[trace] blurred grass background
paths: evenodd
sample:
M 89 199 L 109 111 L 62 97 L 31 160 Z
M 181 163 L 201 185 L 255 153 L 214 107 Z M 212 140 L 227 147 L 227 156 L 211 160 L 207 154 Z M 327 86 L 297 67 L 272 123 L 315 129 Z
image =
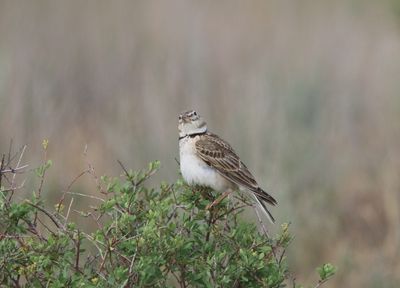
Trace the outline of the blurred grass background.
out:
M 399 287 L 400 281 L 400 174 L 400 2 L 396 0 L 273 1 L 8 1 L 0 0 L 0 152 L 7 152 L 10 139 L 17 145 L 29 144 L 25 161 L 33 166 L 39 164 L 42 138 L 50 139 L 49 157 L 55 162 L 45 188 L 50 203 L 55 203 L 68 183 L 85 168 L 84 146 L 88 144 L 88 157 L 99 175 L 121 173 L 116 158 L 135 169 L 144 167 L 151 160 L 161 160 L 163 167 L 156 179 L 173 181 L 178 177 L 177 114 L 183 110 L 194 108 L 207 119 L 210 129 L 229 141 L 263 186 L 277 198 L 279 205 L 273 212 L 279 223 L 290 221 L 295 238 L 288 257 L 298 282 L 311 282 L 315 266 L 330 261 L 339 267 L 338 275 L 326 286 L 333 287 Z M 73 188 L 88 193 L 94 190 L 90 179 L 81 179 Z

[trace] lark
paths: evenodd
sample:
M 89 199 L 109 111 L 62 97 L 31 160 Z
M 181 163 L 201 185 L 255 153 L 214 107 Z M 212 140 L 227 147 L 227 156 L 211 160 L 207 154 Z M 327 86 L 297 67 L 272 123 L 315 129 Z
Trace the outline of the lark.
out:
M 271 222 L 276 222 L 265 204 L 276 205 L 276 200 L 264 190 L 260 188 L 256 180 L 246 166 L 236 154 L 231 145 L 216 135 L 208 131 L 206 122 L 203 119 L 196 111 L 190 110 L 179 115 L 179 125 L 178 123 L 179 137 L 180 169 L 185 181 L 190 185 L 199 185 L 209 187 L 223 194 L 207 208 L 210 208 L 216 205 L 230 193 L 238 189 L 250 192 L 257 203 L 265 213 Z

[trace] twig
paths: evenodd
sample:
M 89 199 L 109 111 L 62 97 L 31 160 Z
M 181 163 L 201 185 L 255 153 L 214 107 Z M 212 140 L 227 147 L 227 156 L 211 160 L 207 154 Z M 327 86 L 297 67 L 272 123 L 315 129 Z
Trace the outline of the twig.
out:
M 169 269 L 172 274 L 175 278 L 178 283 L 179 283 L 180 287 L 182 287 L 181 280 L 180 279 L 172 269 Z
M 11 168 L 2 170 L 0 171 L 4 174 L 5 173 L 10 173 L 15 174 L 19 173 L 23 173 L 26 171 L 20 171 L 23 169 L 29 166 L 30 165 L 24 165 L 22 166 L 21 166 L 17 168 Z
M 61 206 L 65 198 L 65 196 L 70 190 L 70 189 L 72 186 L 77 180 L 88 172 L 88 170 L 85 170 L 82 172 L 73 179 L 67 187 L 65 191 L 63 192 L 62 196 L 59 201 L 57 207 L 57 212 L 60 212 Z
M 51 230 L 45 223 L 38 218 L 38 222 L 46 228 L 52 235 L 56 235 L 56 233 Z
M 114 244 L 113 241 L 110 241 L 108 236 L 107 233 L 104 232 L 102 228 L 103 228 L 97 219 L 92 215 L 92 218 L 96 223 L 103 235 L 107 245 L 105 246 L 107 249 L 106 253 L 100 266 L 99 271 L 102 271 L 103 267 L 104 267 L 107 256 L 108 255 L 109 255 L 110 263 L 113 268 L 114 268 L 113 262 L 112 259 L 112 250 L 115 249 L 111 246 Z
M 20 169 L 20 164 L 25 151 L 27 146 L 25 145 L 24 145 L 21 152 L 15 169 L 12 170 L 17 171 Z M 11 185 L 11 186 L 13 189 L 14 185 L 16 174 L 14 171 L 13 174 Z M 28 166 L 26 165 L 24 166 L 22 167 L 24 167 Z
M 292 283 L 292 288 L 296 288 L 296 279 L 290 272 L 289 274 L 290 279 L 291 277 Z
M 16 187 L 13 188 L 15 189 L 9 188 L 2 190 L 6 192 L 14 190 L 18 190 L 24 187 L 24 185 L 26 181 L 25 178 L 20 185 Z
M 206 242 L 210 241 L 209 240 L 212 228 L 211 225 L 213 222 L 214 211 L 214 207 L 213 207 L 208 211 L 210 211 L 210 215 L 208 221 L 208 227 L 205 239 Z
M 6 165 L 3 166 L 9 166 L 12 161 L 19 155 L 26 145 L 22 146 L 11 158 L 11 146 L 10 146 L 9 150 L 8 159 Z M 10 145 L 12 144 L 12 140 L 10 143 Z
M 74 200 L 74 198 L 72 197 L 69 205 L 65 219 L 65 222 L 64 227 L 66 227 L 68 220 L 72 204 Z
M 90 241 L 91 241 L 92 244 L 98 249 L 99 253 L 101 259 L 103 260 L 104 256 L 103 255 L 102 250 L 96 243 L 96 242 L 104 246 L 106 246 L 105 244 L 100 241 L 95 239 L 95 238 L 88 234 L 84 232 L 80 232 Z
M 286 249 L 282 249 L 284 250 L 282 251 L 280 256 L 279 259 L 278 264 L 280 268 L 281 265 L 286 252 Z
M 8 267 L 4 266 L 4 269 L 7 270 L 7 274 L 8 274 L 10 279 L 13 281 L 15 286 L 13 286 L 18 288 L 22 286 L 19 285 L 19 282 L 15 279 L 13 278 L 11 272 L 6 268 Z
M 31 238 L 35 236 L 25 235 L 14 235 L 4 234 L 0 233 L 0 240 L 4 239 L 5 238 L 13 239 L 24 238 Z
M 34 235 L 35 235 L 41 240 L 48 241 L 41 235 L 40 231 L 37 230 L 29 220 L 23 219 L 22 219 L 28 226 L 28 231 Z
M 332 279 L 330 278 L 334 275 L 330 276 L 326 278 L 323 280 L 319 280 L 319 281 L 314 287 L 314 288 L 318 288 L 320 287 L 330 279 Z
M 100 181 L 99 182 L 99 177 L 96 175 L 95 170 L 93 166 L 89 161 L 87 158 L 87 153 L 88 147 L 89 146 L 85 145 L 84 153 L 83 153 L 86 160 L 86 163 L 88 167 L 87 172 L 89 174 L 93 177 L 94 181 L 95 181 L 96 187 L 100 193 L 105 194 L 107 194 L 102 187 Z
M 150 170 L 145 172 L 142 178 L 136 183 L 135 182 L 136 186 L 138 186 L 148 179 L 156 173 L 157 173 L 158 169 L 152 169 Z
M 180 283 L 182 288 L 186 288 L 187 287 L 185 278 L 186 276 L 185 266 L 184 265 L 180 265 L 181 283 L 180 281 Z
M 44 182 L 46 171 L 48 169 L 43 169 L 43 173 L 40 178 L 40 182 L 38 190 L 38 194 L 36 195 L 36 199 L 40 199 L 41 194 Z M 42 165 L 44 165 L 46 164 L 47 156 L 47 152 L 45 147 L 44 154 L 44 160 Z M 36 211 L 34 218 L 34 225 L 36 225 L 37 221 L 37 213 Z
M 62 227 L 62 226 L 58 221 L 51 213 L 39 206 L 27 200 L 26 199 L 26 203 L 34 207 L 42 212 L 48 216 L 56 226 L 57 228 L 61 229 Z
M 79 266 L 80 250 L 80 232 L 79 228 L 77 232 L 76 249 L 76 255 L 75 266 L 75 270 L 80 271 Z
M 134 188 L 136 185 L 136 184 L 131 177 L 129 173 L 123 164 L 120 160 L 117 160 L 117 161 L 125 173 L 126 177 L 129 179 L 133 186 Z
M 87 197 L 93 199 L 99 200 L 100 201 L 105 202 L 105 200 L 99 197 L 94 196 L 86 194 L 79 193 L 73 192 L 66 192 L 66 194 L 76 195 L 78 196 Z
M 7 165 L 11 162 L 11 158 L 10 160 L 11 156 L 13 143 L 13 138 L 11 138 L 10 141 L 8 154 L 8 158 Z
M 135 274 L 135 272 L 133 270 L 134 264 L 136 257 L 138 249 L 138 245 L 136 245 L 134 254 L 131 260 L 131 262 L 129 268 L 127 283 L 128 284 L 124 287 L 131 287 L 130 285 L 128 286 L 128 285 Z M 132 282 L 131 286 L 133 284 Z
M 2 172 L 3 170 L 5 158 L 5 154 L 3 154 L 2 157 L 2 159 L 0 163 L 0 186 L 1 188 L 2 180 L 3 172 Z
M 237 210 L 247 207 L 247 205 L 238 205 L 240 206 L 233 207 L 224 213 L 218 216 L 217 220 L 221 219 L 225 216 L 228 215 Z

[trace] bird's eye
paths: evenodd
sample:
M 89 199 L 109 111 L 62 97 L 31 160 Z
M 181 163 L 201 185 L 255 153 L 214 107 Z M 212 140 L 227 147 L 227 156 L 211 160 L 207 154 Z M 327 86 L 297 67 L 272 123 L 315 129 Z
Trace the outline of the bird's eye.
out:
M 182 120 L 182 115 L 179 115 L 178 119 L 179 117 L 179 120 Z
M 195 110 L 193 113 L 194 116 L 197 116 L 197 114 Z

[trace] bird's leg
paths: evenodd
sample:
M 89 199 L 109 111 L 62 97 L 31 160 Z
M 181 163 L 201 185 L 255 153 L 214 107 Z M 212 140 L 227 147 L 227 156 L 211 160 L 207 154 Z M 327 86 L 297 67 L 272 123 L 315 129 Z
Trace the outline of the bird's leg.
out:
M 209 210 L 220 203 L 222 201 L 231 193 L 231 190 L 229 189 L 226 191 L 220 196 L 211 203 L 206 206 L 206 210 Z

